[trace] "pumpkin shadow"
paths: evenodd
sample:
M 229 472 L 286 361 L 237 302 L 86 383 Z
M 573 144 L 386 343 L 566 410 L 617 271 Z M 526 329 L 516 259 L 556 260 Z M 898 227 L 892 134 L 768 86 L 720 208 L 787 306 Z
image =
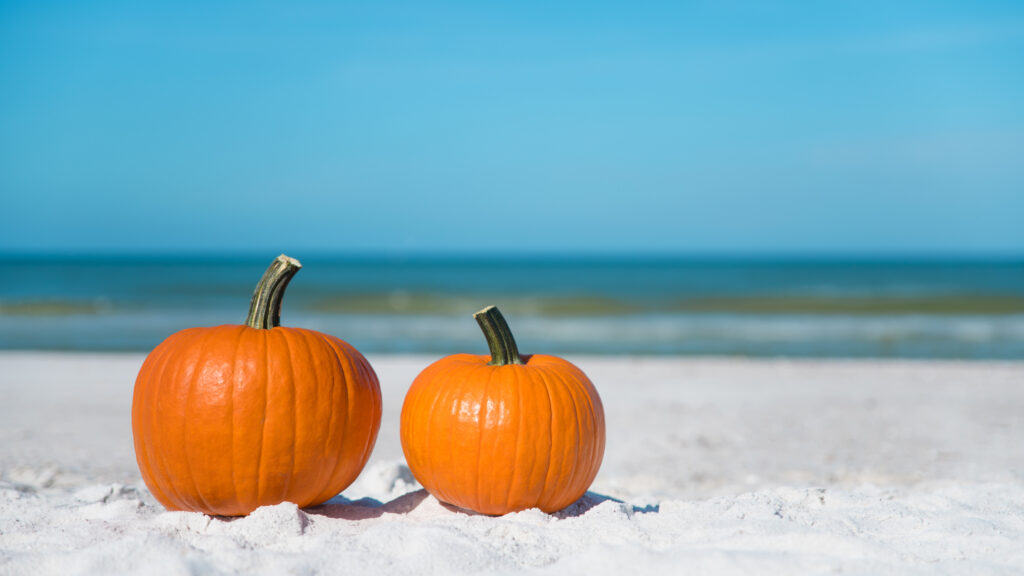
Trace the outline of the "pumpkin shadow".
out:
M 421 489 L 403 495 L 385 503 L 373 498 L 363 498 L 356 500 L 351 500 L 340 495 L 336 496 L 324 503 L 304 510 L 308 513 L 336 519 L 355 520 L 363 520 L 377 518 L 387 513 L 396 514 L 405 514 L 412 511 L 430 495 L 425 490 Z
M 556 512 L 549 514 L 552 518 L 559 519 L 573 518 L 583 516 L 591 510 L 606 502 L 612 502 L 618 504 L 628 514 L 640 514 L 659 513 L 660 505 L 635 506 L 615 498 L 597 493 L 588 491 L 582 497 L 572 504 Z M 499 516 L 492 516 L 456 506 L 442 501 L 438 501 L 441 506 L 451 512 L 467 516 L 480 516 L 501 517 Z M 420 503 L 421 499 L 416 504 Z
M 552 517 L 560 519 L 573 518 L 582 516 L 598 506 L 606 502 L 610 502 L 617 503 L 630 514 L 642 514 L 659 513 L 660 509 L 660 505 L 636 506 L 625 502 L 616 498 L 594 492 L 588 491 L 582 497 L 572 504 L 561 510 L 551 514 Z
M 382 502 L 373 498 L 364 498 L 352 500 L 339 495 L 320 505 L 305 509 L 306 513 L 337 519 L 354 521 L 378 518 L 386 514 L 407 514 L 415 509 L 430 496 L 426 490 L 420 489 L 402 495 L 388 502 Z M 573 518 L 583 516 L 596 507 L 606 502 L 612 502 L 618 504 L 630 514 L 646 514 L 659 512 L 659 505 L 636 506 L 612 497 L 588 491 L 578 500 L 564 509 L 550 514 L 552 518 L 561 519 Z M 454 513 L 469 516 L 487 516 L 483 514 L 438 501 L 442 507 Z

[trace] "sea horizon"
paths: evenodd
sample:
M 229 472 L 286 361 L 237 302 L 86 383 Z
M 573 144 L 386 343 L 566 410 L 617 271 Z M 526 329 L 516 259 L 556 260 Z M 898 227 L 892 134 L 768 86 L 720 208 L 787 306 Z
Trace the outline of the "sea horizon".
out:
M 482 261 L 577 262 L 610 261 L 622 263 L 637 262 L 689 263 L 724 262 L 754 263 L 795 262 L 828 264 L 867 263 L 889 263 L 922 264 L 1017 263 L 1024 265 L 1024 251 L 911 249 L 905 250 L 825 250 L 817 251 L 804 249 L 784 250 L 620 250 L 470 250 L 408 249 L 326 250 L 321 248 L 299 249 L 212 250 L 208 249 L 143 249 L 137 250 L 115 249 L 0 249 L 0 262 L 35 261 L 164 261 L 217 262 L 230 261 L 245 262 L 270 260 L 283 252 L 297 259 L 325 262 L 366 261 Z

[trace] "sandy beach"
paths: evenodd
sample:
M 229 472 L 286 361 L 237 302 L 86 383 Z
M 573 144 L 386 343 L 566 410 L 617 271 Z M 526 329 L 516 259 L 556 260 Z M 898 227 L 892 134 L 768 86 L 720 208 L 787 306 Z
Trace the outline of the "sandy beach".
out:
M 726 358 L 571 357 L 597 384 L 607 415 L 607 448 L 603 466 L 587 496 L 554 516 L 531 510 L 498 518 L 476 516 L 444 506 L 421 490 L 404 465 L 398 437 L 398 414 L 408 384 L 433 356 L 369 356 L 381 380 L 385 411 L 374 455 L 356 483 L 325 505 L 301 511 L 287 502 L 235 520 L 164 510 L 143 486 L 133 456 L 130 422 L 131 387 L 144 355 L 4 352 L 0 354 L 0 574 L 280 574 L 622 573 L 723 574 L 778 573 L 914 574 L 1021 573 L 1024 560 L 1024 363 L 929 361 L 759 360 Z

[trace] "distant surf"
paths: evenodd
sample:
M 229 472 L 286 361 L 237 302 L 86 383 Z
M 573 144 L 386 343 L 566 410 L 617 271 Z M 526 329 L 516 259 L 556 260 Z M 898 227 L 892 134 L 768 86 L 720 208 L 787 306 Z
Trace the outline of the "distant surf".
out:
M 283 314 L 284 325 L 309 327 L 335 334 L 367 352 L 428 353 L 486 350 L 470 314 L 488 304 L 498 304 L 510 319 L 524 349 L 565 353 L 746 355 L 756 356 L 976 358 L 1024 358 L 1024 263 L 1015 261 L 713 260 L 562 258 L 489 260 L 479 259 L 304 258 L 306 266 L 289 289 Z M 267 262 L 251 259 L 30 258 L 9 256 L 0 261 L 0 349 L 148 350 L 172 332 L 191 326 L 242 322 L 250 294 Z

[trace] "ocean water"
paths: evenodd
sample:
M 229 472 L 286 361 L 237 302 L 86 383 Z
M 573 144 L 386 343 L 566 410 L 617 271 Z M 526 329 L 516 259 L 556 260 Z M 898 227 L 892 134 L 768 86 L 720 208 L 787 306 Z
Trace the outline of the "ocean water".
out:
M 282 313 L 282 325 L 311 328 L 339 336 L 366 353 L 486 353 L 486 347 L 471 314 L 489 304 L 497 304 L 506 315 L 524 353 L 669 354 L 817 357 L 864 357 L 1024 359 L 1024 261 L 685 259 L 574 258 L 503 259 L 463 258 L 330 258 L 298 255 L 305 265 L 288 288 Z M 148 351 L 177 329 L 244 322 L 253 288 L 273 256 L 262 259 L 0 257 L 0 349 Z

